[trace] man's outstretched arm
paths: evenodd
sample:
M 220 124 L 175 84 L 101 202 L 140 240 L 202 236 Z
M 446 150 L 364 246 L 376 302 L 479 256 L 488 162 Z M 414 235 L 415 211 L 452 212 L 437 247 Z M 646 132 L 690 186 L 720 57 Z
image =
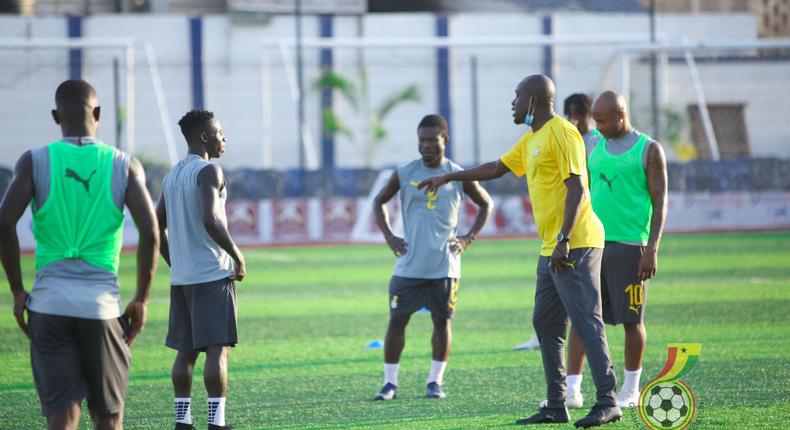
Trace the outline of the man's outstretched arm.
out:
M 501 160 L 497 160 L 480 165 L 475 168 L 451 173 L 440 176 L 433 177 L 420 182 L 417 187 L 419 189 L 426 188 L 426 194 L 434 192 L 443 185 L 451 181 L 480 181 L 494 179 L 498 178 L 511 171 Z
M 13 313 L 18 325 L 25 335 L 29 336 L 28 328 L 24 315 L 28 295 L 24 288 L 21 274 L 19 241 L 16 231 L 17 222 L 21 217 L 34 194 L 32 175 L 32 156 L 28 150 L 20 158 L 16 164 L 14 176 L 0 205 L 0 259 L 14 297 Z

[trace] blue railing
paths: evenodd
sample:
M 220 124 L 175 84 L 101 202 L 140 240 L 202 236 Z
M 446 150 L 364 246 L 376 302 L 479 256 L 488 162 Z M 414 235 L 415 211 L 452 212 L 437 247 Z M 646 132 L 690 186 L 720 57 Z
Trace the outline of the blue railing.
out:
M 292 169 L 280 171 L 248 169 L 229 170 L 225 172 L 230 197 L 238 199 L 271 199 L 297 197 L 359 197 L 368 195 L 378 175 L 380 170 L 361 168 L 346 168 L 329 170 L 303 171 Z M 669 187 L 671 191 L 701 192 L 760 191 L 790 191 L 790 160 L 770 158 L 741 158 L 717 161 L 698 160 L 686 163 L 668 163 Z M 485 182 L 483 186 L 492 194 L 528 194 L 523 179 L 511 175 L 506 175 L 499 179 Z M 160 167 L 146 167 L 149 190 L 156 199 L 161 193 L 161 182 L 166 170 Z M 8 168 L 0 167 L 0 193 L 4 194 L 13 174 Z

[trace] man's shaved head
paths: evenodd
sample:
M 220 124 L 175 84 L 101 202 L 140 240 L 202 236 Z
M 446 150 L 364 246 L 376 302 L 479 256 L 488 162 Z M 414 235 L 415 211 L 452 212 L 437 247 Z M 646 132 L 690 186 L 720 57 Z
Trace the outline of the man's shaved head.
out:
M 625 100 L 623 96 L 611 90 L 607 90 L 600 95 L 596 100 L 593 110 L 598 109 L 602 111 L 621 112 L 627 112 L 627 108 Z
M 604 136 L 610 138 L 619 136 L 631 128 L 627 113 L 627 106 L 624 97 L 611 89 L 602 93 L 596 100 L 593 106 L 592 114 L 598 129 Z
M 544 105 L 552 104 L 555 96 L 556 90 L 554 82 L 547 76 L 540 74 L 534 74 L 536 75 L 531 75 L 522 80 L 518 87 L 517 92 L 524 92 L 536 98 L 536 102 L 540 105 Z
M 553 103 L 555 95 L 555 86 L 552 80 L 548 76 L 538 74 L 528 76 L 521 81 L 517 86 L 515 92 L 515 98 L 511 103 L 515 124 L 525 124 L 530 127 L 533 116 L 536 118 L 540 117 L 546 120 L 554 115 L 553 108 Z
M 57 89 L 55 95 L 55 101 L 58 110 L 82 110 L 87 107 L 91 109 L 97 104 L 97 98 L 95 90 L 88 82 L 81 80 L 67 80 L 60 84 Z
M 100 109 L 95 89 L 87 81 L 73 79 L 65 81 L 58 86 L 55 93 L 55 100 L 56 108 L 52 112 L 53 119 L 60 125 L 65 135 L 69 136 L 78 135 L 86 135 L 93 136 L 97 129 L 100 113 Z

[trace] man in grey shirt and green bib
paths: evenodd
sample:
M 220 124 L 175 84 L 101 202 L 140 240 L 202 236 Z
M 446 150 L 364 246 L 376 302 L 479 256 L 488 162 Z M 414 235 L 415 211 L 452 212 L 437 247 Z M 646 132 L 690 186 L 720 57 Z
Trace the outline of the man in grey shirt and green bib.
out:
M 129 347 L 143 328 L 152 277 L 155 271 L 158 234 L 152 203 L 145 185 L 145 176 L 141 165 L 136 159 L 95 139 L 100 113 L 97 97 L 91 85 L 82 80 L 68 80 L 56 89 L 53 119 L 60 125 L 63 139 L 27 152 L 17 162 L 15 175 L 0 206 L 0 256 L 14 296 L 14 315 L 21 329 L 30 339 L 32 370 L 48 429 L 77 429 L 82 401 L 85 397 L 96 429 L 120 429 L 123 425 L 123 412 L 131 358 Z M 129 210 L 139 230 L 136 295 L 122 314 L 118 273 L 123 236 L 124 204 Z M 36 240 L 36 277 L 29 295 L 24 289 L 21 277 L 19 244 L 15 228 L 28 203 L 32 203 L 34 236 Z
M 441 115 L 426 115 L 417 127 L 420 158 L 398 168 L 375 198 L 373 208 L 376 221 L 388 245 L 397 257 L 389 287 L 390 319 L 385 340 L 384 362 L 385 378 L 384 385 L 374 400 L 390 400 L 397 397 L 399 359 L 405 343 L 405 329 L 413 312 L 425 307 L 430 310 L 434 328 L 432 339 L 433 354 L 426 389 L 426 396 L 430 398 L 442 398 L 446 396 L 442 385 L 451 343 L 451 319 L 457 303 L 460 273 L 460 255 L 475 239 L 494 207 L 488 193 L 475 181 L 450 183 L 427 195 L 416 185 L 430 177 L 463 169 L 444 156 L 448 138 L 448 125 Z M 456 236 L 459 212 L 464 194 L 468 195 L 479 208 L 473 226 L 466 235 Z M 391 231 L 385 204 L 398 192 L 400 196 L 405 238 L 396 237 Z
M 615 397 L 619 407 L 636 407 L 639 402 L 639 386 L 646 333 L 643 321 L 648 280 L 655 275 L 657 268 L 657 254 L 667 212 L 667 171 L 665 154 L 660 144 L 631 126 L 624 98 L 613 91 L 606 91 L 599 96 L 593 106 L 593 116 L 600 134 L 586 142 L 593 209 L 604 225 L 605 243 L 601 272 L 601 290 L 604 322 L 611 324 L 623 324 L 625 332 L 625 365 L 623 386 Z M 584 348 L 573 329 L 569 341 L 567 384 L 569 393 L 568 403 L 581 407 L 582 401 L 580 390 L 584 361 Z

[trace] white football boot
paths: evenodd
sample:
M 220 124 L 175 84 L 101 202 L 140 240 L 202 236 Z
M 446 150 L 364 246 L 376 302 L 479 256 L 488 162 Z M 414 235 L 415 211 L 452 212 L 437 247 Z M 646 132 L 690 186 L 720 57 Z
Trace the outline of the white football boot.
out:
M 566 400 L 566 407 L 570 409 L 577 409 L 583 407 L 583 397 L 581 393 L 568 393 Z M 539 408 L 546 408 L 548 405 L 548 400 L 544 400 L 539 403 Z
M 621 408 L 629 408 L 638 407 L 640 400 L 640 393 L 637 391 L 626 392 L 622 391 L 616 395 L 615 398 L 617 406 Z
M 532 336 L 534 337 L 527 342 L 519 345 L 518 345 L 512 349 L 516 350 L 532 350 L 539 349 L 540 347 L 539 341 L 537 337 L 538 336 Z

